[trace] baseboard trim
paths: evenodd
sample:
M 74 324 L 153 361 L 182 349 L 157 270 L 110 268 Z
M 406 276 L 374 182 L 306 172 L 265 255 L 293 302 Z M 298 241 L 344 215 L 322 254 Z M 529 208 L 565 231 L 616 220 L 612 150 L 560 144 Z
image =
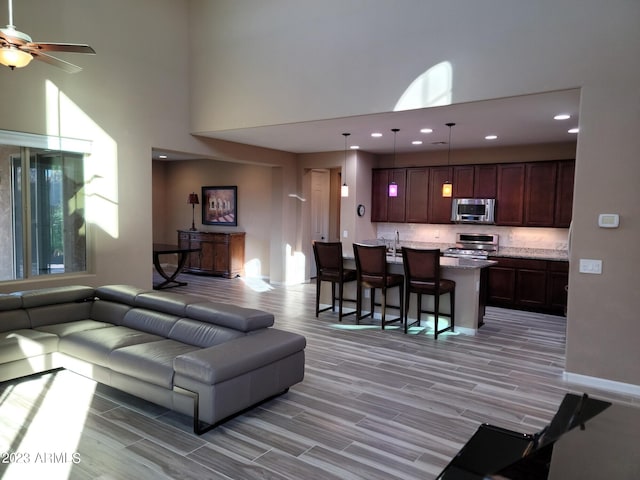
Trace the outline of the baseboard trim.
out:
M 564 379 L 569 383 L 601 389 L 613 392 L 627 394 L 640 397 L 640 385 L 630 384 L 606 379 L 567 372 L 563 372 Z

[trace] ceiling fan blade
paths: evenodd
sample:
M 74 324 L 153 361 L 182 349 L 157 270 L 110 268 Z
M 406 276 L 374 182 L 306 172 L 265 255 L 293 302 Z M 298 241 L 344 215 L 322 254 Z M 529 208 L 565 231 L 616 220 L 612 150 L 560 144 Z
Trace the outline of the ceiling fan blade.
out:
M 20 48 L 23 50 L 27 50 L 34 54 L 34 51 L 59 52 L 89 54 L 94 54 L 96 53 L 94 49 L 88 45 L 82 44 L 54 43 L 42 42 L 30 42 Z
M 28 53 L 32 54 L 35 59 L 41 61 L 59 68 L 69 73 L 76 73 L 82 70 L 82 68 L 70 63 L 59 59 L 38 51 L 31 51 Z

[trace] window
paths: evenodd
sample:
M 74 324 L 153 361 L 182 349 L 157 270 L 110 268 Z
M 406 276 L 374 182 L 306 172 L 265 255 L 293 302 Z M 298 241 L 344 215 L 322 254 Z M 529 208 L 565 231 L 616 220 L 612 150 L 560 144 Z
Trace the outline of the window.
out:
M 34 146 L 13 145 L 0 143 L 0 207 L 2 211 L 0 218 L 0 280 L 20 280 L 38 276 L 82 272 L 87 270 L 87 230 L 84 211 L 84 153 L 56 150 Z

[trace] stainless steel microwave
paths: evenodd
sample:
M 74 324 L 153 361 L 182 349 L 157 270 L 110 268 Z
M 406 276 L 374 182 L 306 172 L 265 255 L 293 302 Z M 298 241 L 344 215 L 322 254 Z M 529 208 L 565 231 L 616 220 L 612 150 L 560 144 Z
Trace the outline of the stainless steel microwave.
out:
M 495 199 L 456 198 L 454 198 L 452 202 L 451 221 L 459 223 L 470 223 L 493 224 L 495 221 Z

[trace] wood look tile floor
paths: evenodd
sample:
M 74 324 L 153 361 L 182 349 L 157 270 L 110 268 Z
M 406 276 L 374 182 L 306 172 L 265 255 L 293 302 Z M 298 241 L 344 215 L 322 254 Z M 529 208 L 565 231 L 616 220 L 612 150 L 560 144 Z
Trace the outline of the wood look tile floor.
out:
M 0 463 L 0 478 L 143 479 L 335 479 L 434 479 L 483 421 L 522 432 L 535 432 L 549 422 L 565 393 L 586 391 L 564 383 L 565 318 L 489 307 L 483 326 L 476 336 L 445 334 L 434 341 L 431 328 L 412 330 L 407 336 L 394 327 L 383 331 L 376 325 L 355 327 L 353 315 L 337 323 L 337 314 L 326 312 L 314 317 L 315 285 L 275 286 L 256 280 L 216 278 L 182 274 L 188 285 L 170 291 L 200 295 L 214 300 L 263 309 L 275 313 L 276 327 L 301 333 L 307 338 L 305 379 L 287 393 L 233 419 L 202 436 L 193 435 L 191 419 L 63 370 L 0 384 L 0 451 L 29 455 L 29 460 L 12 456 L 13 464 Z M 640 407 L 640 399 L 603 391 L 587 390 L 592 396 Z

